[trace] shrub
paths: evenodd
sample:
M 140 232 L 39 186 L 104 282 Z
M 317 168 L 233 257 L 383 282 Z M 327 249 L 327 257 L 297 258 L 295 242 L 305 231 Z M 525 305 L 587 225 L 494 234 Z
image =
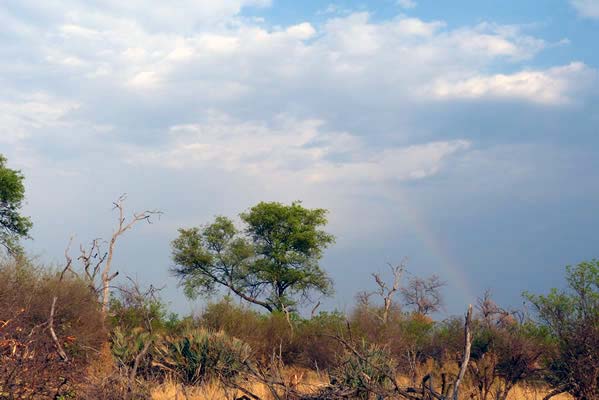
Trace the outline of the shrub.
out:
M 240 340 L 230 337 L 223 332 L 213 332 L 203 329 L 194 329 L 176 337 L 164 337 L 157 345 L 154 351 L 154 365 L 173 375 L 184 384 L 196 385 L 214 378 L 231 378 L 238 374 L 244 363 L 251 356 L 251 350 L 249 346 Z
M 396 373 L 396 364 L 389 352 L 386 348 L 361 341 L 355 352 L 349 349 L 345 351 L 341 358 L 339 366 L 331 371 L 331 385 L 339 388 L 343 391 L 350 391 L 354 393 L 354 398 L 363 399 L 368 399 L 370 394 L 374 392 L 387 390 L 393 387 L 391 381 Z
M 84 282 L 74 277 L 66 276 L 62 281 L 52 271 L 35 266 L 29 260 L 19 259 L 0 263 L 0 398 L 20 399 L 57 396 L 73 392 L 78 384 L 83 380 L 85 367 L 90 363 L 106 338 L 102 316 L 96 299 Z M 57 347 L 51 336 L 49 318 L 53 296 L 57 298 L 53 327 L 59 342 L 67 355 L 67 360 L 63 360 L 57 351 Z

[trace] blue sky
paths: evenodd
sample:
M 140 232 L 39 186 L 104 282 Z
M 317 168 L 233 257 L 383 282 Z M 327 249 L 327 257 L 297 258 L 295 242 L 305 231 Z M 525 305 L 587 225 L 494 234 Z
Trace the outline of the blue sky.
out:
M 522 290 L 543 291 L 562 282 L 563 266 L 598 256 L 599 109 L 599 0 L 503 1 L 499 2 L 400 0 L 322 2 L 318 1 L 264 0 L 179 1 L 173 6 L 158 1 L 9 0 L 0 7 L 0 152 L 27 176 L 28 201 L 25 210 L 36 223 L 28 249 L 46 263 L 59 263 L 69 236 L 80 242 L 110 235 L 114 220 L 110 204 L 126 191 L 130 211 L 156 207 L 165 213 L 155 224 L 139 226 L 120 241 L 114 266 L 145 284 L 165 285 L 164 296 L 182 313 L 202 306 L 187 302 L 170 273 L 169 245 L 178 228 L 202 224 L 219 214 L 235 216 L 260 200 L 290 202 L 299 198 L 308 206 L 330 209 L 330 231 L 339 238 L 322 262 L 336 283 L 337 295 L 325 302 L 327 308 L 350 309 L 355 294 L 371 285 L 370 274 L 407 257 L 410 273 L 424 276 L 435 273 L 448 282 L 445 313 L 458 313 L 489 287 L 503 304 L 519 305 Z

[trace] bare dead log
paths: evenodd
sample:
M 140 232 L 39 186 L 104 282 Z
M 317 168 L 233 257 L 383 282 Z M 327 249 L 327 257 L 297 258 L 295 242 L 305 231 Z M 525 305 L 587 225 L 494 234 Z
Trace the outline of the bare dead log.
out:
M 452 400 L 458 400 L 459 388 L 467 369 L 470 357 L 471 348 L 472 340 L 471 328 L 472 320 L 472 305 L 469 305 L 467 313 L 466 313 L 464 329 L 464 351 L 459 373 L 454 384 L 453 391 Z

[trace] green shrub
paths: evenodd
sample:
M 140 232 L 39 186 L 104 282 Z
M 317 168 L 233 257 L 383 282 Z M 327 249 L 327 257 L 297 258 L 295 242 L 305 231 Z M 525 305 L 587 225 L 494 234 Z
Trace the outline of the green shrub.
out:
M 386 390 L 392 387 L 391 377 L 394 377 L 396 373 L 396 365 L 387 348 L 367 343 L 363 340 L 356 349 L 357 353 L 351 350 L 346 350 L 342 358 L 339 366 L 331 371 L 331 384 L 346 391 L 350 390 L 354 392 L 355 398 L 362 399 L 368 399 L 370 394 L 379 389 Z
M 154 350 L 154 365 L 168 373 L 172 374 L 184 384 L 195 385 L 214 378 L 231 378 L 238 374 L 244 363 L 251 356 L 251 349 L 247 344 L 238 339 L 232 338 L 223 332 L 213 332 L 203 329 L 190 330 L 179 336 L 162 338 Z

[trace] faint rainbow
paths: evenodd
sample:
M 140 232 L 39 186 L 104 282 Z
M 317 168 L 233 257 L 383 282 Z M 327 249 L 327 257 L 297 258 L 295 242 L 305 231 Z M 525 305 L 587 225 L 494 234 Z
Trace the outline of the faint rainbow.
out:
M 462 298 L 466 305 L 474 302 L 477 296 L 470 283 L 469 278 L 453 259 L 453 258 L 445 248 L 437 236 L 421 213 L 417 206 L 410 201 L 407 196 L 401 193 L 401 189 L 397 188 L 393 193 L 393 200 L 399 201 L 402 210 L 402 214 L 408 221 L 417 234 L 419 240 L 424 244 L 426 249 L 430 252 L 439 265 L 443 273 L 438 274 L 442 280 L 450 279 L 462 293 Z M 444 275 L 449 273 L 449 277 Z

